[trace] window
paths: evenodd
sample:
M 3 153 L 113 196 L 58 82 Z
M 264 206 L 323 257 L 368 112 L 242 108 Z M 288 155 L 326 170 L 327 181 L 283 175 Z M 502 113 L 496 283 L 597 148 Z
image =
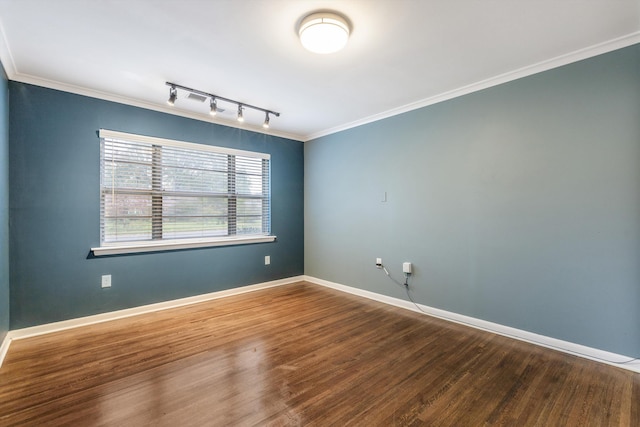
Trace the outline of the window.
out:
M 100 217 L 101 247 L 92 249 L 96 255 L 155 250 L 273 241 L 275 237 L 270 235 L 270 156 L 265 154 L 162 139 L 104 130 L 100 130 L 100 156 L 101 196 Z

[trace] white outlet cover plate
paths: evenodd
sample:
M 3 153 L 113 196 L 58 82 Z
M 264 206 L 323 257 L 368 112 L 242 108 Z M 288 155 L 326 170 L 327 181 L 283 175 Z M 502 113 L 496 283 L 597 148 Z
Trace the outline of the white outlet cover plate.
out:
M 102 280 L 101 282 L 102 288 L 106 288 L 111 287 L 111 275 L 104 275 L 102 276 Z

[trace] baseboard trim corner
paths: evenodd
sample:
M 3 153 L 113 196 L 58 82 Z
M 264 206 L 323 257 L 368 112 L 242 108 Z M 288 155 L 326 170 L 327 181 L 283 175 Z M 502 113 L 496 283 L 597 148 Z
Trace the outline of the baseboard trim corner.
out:
M 0 346 L 0 367 L 1 369 L 5 357 L 8 352 L 10 345 L 12 340 L 8 333 L 7 333 L 4 338 L 1 345 Z
M 99 314 L 82 317 L 19 329 L 9 331 L 5 340 L 17 340 L 60 331 L 139 315 L 198 303 L 260 290 L 290 284 L 297 282 L 302 281 L 304 276 L 294 276 L 287 278 L 255 284 L 178 299 Z
M 640 374 L 640 360 L 629 361 L 634 358 L 550 337 L 507 326 L 420 304 L 416 307 L 412 302 L 341 284 L 306 275 L 302 278 L 308 282 L 366 298 L 401 308 L 471 327 L 558 351 L 635 372 Z

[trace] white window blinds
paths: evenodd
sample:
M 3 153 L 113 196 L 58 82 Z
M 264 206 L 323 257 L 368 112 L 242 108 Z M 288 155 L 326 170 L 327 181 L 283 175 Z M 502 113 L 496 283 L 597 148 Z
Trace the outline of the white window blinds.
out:
M 270 156 L 265 154 L 162 139 L 104 130 L 100 130 L 101 174 L 101 246 L 129 242 L 144 242 L 241 236 L 263 236 L 270 234 Z

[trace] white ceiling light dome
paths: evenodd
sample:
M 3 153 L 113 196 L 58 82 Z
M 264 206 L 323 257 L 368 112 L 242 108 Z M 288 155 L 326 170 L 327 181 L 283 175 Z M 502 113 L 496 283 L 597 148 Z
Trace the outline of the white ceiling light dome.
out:
M 349 24 L 345 18 L 335 13 L 327 12 L 317 12 L 309 15 L 302 20 L 299 29 L 299 35 L 302 45 L 309 51 L 320 54 L 327 54 L 336 52 L 344 48 L 348 40 L 350 33 L 350 28 Z

